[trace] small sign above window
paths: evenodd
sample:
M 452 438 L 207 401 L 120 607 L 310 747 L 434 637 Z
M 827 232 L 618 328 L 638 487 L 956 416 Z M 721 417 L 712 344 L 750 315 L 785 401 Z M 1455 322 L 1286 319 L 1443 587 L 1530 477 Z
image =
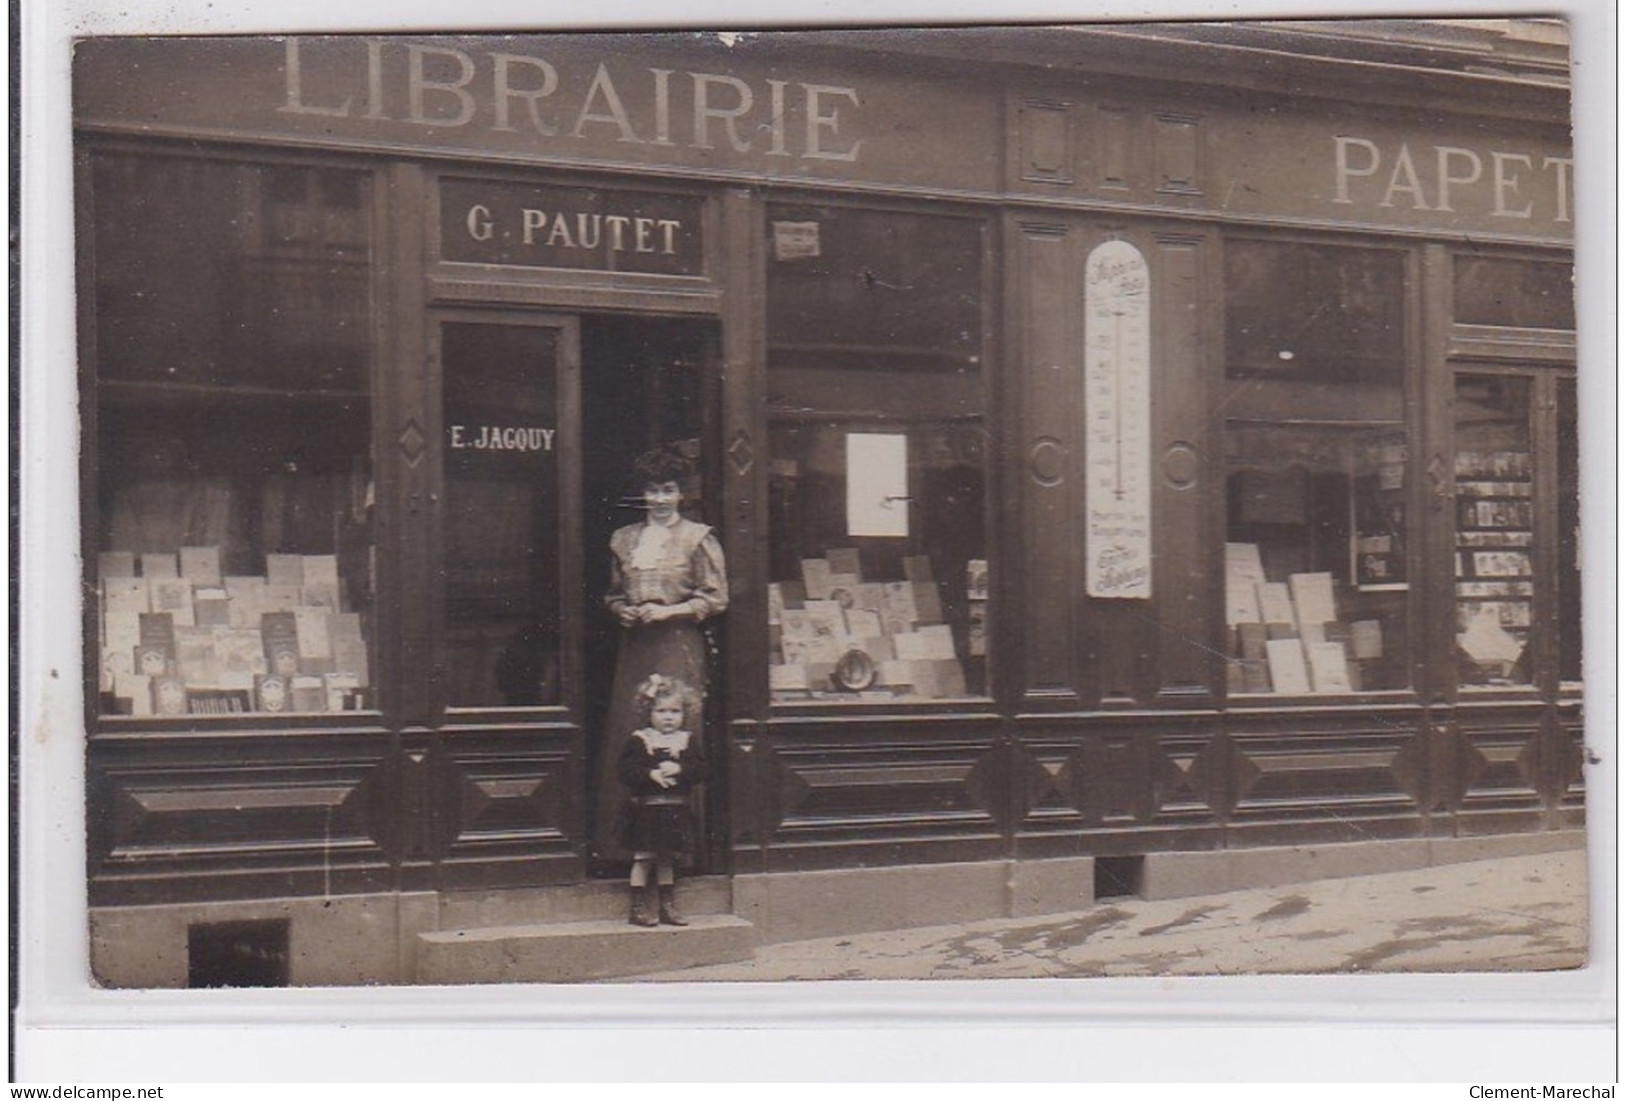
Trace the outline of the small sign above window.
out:
M 819 223 L 812 221 L 776 221 L 772 223 L 774 260 L 781 261 L 814 258 L 821 256 Z
M 703 271 L 702 199 L 687 196 L 580 188 L 543 187 L 494 181 L 444 180 L 440 190 L 442 258 L 451 261 L 579 270 L 616 271 L 666 275 L 700 275 Z

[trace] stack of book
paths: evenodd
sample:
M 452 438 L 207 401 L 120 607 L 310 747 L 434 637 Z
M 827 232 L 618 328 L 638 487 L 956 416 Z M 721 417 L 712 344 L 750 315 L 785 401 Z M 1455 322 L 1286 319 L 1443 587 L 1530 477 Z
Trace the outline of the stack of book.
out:
M 854 695 L 873 699 L 954 697 L 966 694 L 966 679 L 951 627 L 945 621 L 940 591 L 927 555 L 904 558 L 904 579 L 873 580 L 863 577 L 856 549 L 830 549 L 823 557 L 802 559 L 802 579 L 769 584 L 770 682 L 774 699 L 819 698 Z M 861 655 L 854 667 L 864 672 L 855 681 L 842 660 L 853 654 Z M 985 610 L 985 567 L 982 572 Z
M 1284 582 L 1267 580 L 1257 544 L 1231 543 L 1226 548 L 1226 600 L 1230 645 L 1228 666 L 1231 694 L 1306 694 L 1347 693 L 1361 689 L 1363 665 L 1383 659 L 1383 640 L 1380 620 L 1343 621 L 1338 615 L 1333 578 L 1326 572 L 1290 574 Z
M 268 554 L 265 575 L 221 576 L 219 547 L 182 547 L 177 553 L 147 554 L 113 551 L 99 555 L 101 647 L 100 686 L 114 713 L 171 715 L 354 710 L 364 708 L 369 684 L 369 659 L 360 614 L 344 608 L 335 555 Z

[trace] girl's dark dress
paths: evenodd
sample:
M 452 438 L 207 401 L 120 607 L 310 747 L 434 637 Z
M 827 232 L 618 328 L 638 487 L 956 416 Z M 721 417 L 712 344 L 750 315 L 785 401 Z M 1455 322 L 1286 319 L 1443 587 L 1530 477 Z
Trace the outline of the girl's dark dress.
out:
M 698 847 L 694 813 L 689 802 L 694 786 L 705 778 L 706 763 L 700 739 L 683 730 L 667 736 L 647 727 L 634 732 L 627 740 L 617 764 L 618 775 L 630 796 L 622 814 L 620 841 L 632 853 L 672 854 L 691 863 Z M 648 775 L 664 761 L 675 761 L 682 766 L 671 787 L 663 788 Z

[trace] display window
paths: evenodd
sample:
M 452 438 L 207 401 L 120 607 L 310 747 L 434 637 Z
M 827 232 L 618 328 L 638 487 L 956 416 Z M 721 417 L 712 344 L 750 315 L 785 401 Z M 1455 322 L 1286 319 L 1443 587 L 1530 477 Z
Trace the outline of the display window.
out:
M 95 319 L 93 333 L 95 506 L 86 539 L 93 542 L 97 684 L 102 714 L 184 716 L 372 709 L 374 568 L 370 331 L 370 179 L 366 173 L 320 167 L 100 152 L 90 162 Z
M 990 565 L 987 541 L 983 292 L 984 225 L 958 217 L 776 204 L 769 208 L 768 326 L 770 582 L 768 592 L 771 690 L 773 701 L 918 702 L 986 695 Z
M 1486 369 L 1457 371 L 1454 385 L 1454 436 L 1456 659 L 1459 682 L 1464 689 L 1541 685 L 1547 666 L 1555 667 L 1557 682 L 1576 687 L 1580 680 L 1580 597 L 1578 461 L 1575 382 L 1572 376 L 1547 370 Z M 1554 441 L 1549 448 L 1538 444 L 1543 437 Z
M 1231 696 L 1333 694 L 1403 689 L 1410 685 L 1411 489 L 1414 466 L 1405 397 L 1404 318 L 1406 256 L 1396 251 L 1285 242 L 1232 241 L 1226 244 L 1226 369 L 1222 400 L 1226 485 L 1225 583 L 1228 687 Z
M 1455 543 L 1456 645 L 1460 682 L 1465 685 L 1532 684 L 1534 672 L 1530 642 L 1535 619 L 1536 506 L 1530 418 L 1532 379 L 1464 374 L 1457 377 L 1455 392 L 1455 456 L 1456 538 Z

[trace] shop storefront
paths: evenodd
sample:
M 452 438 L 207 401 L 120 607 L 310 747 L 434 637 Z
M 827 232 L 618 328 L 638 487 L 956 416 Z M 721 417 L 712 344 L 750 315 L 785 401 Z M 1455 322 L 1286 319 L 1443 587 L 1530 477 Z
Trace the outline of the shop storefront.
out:
M 1559 46 L 1555 80 L 1464 71 L 1368 43 L 1312 58 L 1259 27 L 1175 36 L 1143 28 L 718 36 L 88 40 L 77 50 L 89 879 L 97 974 L 115 985 L 185 985 L 215 953 L 269 960 L 258 982 L 467 979 L 422 939 L 570 911 L 621 870 L 595 850 L 593 782 L 619 628 L 605 610 L 611 532 L 640 518 L 631 460 L 658 446 L 694 459 L 684 513 L 713 527 L 727 556 L 729 605 L 710 621 L 701 894 L 757 937 L 1073 908 L 1115 888 L 1156 895 L 1247 880 L 1247 861 L 1371 870 L 1578 842 L 1583 822 L 1571 152 Z M 1265 46 L 1289 56 L 1274 67 L 1239 65 Z

